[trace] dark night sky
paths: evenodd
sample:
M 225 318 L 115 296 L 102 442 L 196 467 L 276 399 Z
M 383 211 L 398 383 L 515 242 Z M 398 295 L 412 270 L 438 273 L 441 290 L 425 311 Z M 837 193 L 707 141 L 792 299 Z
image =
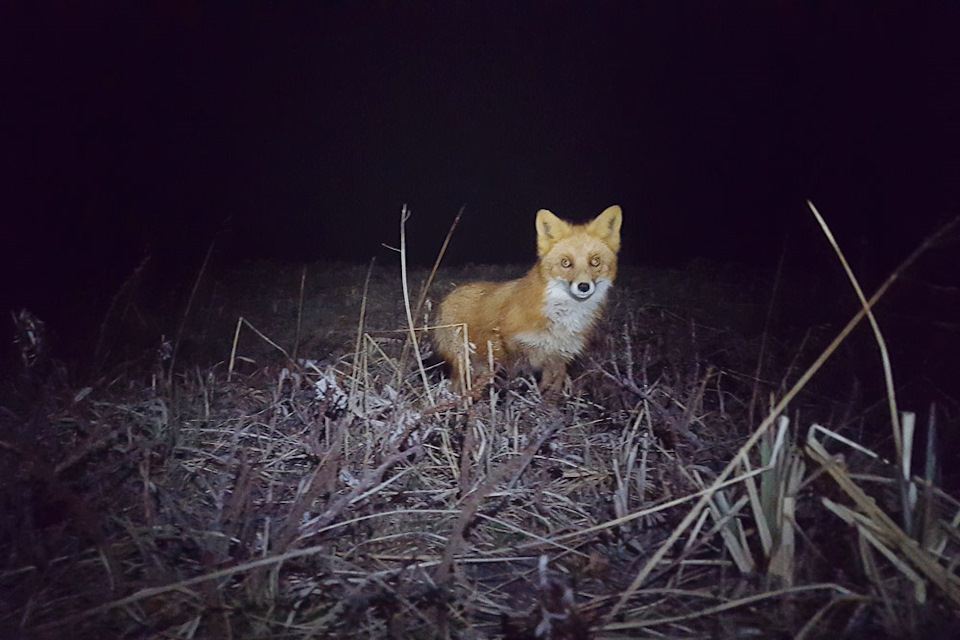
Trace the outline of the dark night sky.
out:
M 726 262 L 771 265 L 785 244 L 822 243 L 803 201 L 814 199 L 849 247 L 865 240 L 878 253 L 901 257 L 957 206 L 960 177 L 960 3 L 772 2 L 760 3 L 434 3 L 428 4 L 311 3 L 295 8 L 233 11 L 190 3 L 118 3 L 114 9 L 2 9 L 4 121 L 2 181 L 4 306 L 50 306 L 62 290 L 78 300 L 89 287 L 113 291 L 147 252 L 175 277 L 194 273 L 212 236 L 223 227 L 222 258 L 263 257 L 302 261 L 391 259 L 381 243 L 396 243 L 398 213 L 405 202 L 413 210 L 408 239 L 414 262 L 430 264 L 460 204 L 468 211 L 448 256 L 451 262 L 532 262 L 534 212 L 543 207 L 580 221 L 617 202 L 624 208 L 624 260 L 637 264 L 681 265 L 698 256 Z

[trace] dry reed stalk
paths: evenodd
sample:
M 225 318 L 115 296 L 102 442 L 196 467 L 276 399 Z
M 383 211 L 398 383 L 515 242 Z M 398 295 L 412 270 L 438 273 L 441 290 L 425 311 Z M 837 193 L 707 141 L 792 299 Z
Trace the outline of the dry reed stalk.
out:
M 254 570 L 263 567 L 279 565 L 289 560 L 317 555 L 322 555 L 328 551 L 329 544 L 323 544 L 306 548 L 293 550 L 274 556 L 263 558 L 157 587 L 144 588 L 128 596 L 93 607 L 72 615 L 68 615 L 32 628 L 36 632 L 45 632 L 63 627 L 111 610 L 128 606 L 153 597 L 183 591 L 190 594 L 189 588 Z
M 360 312 L 358 320 L 355 344 L 354 348 L 349 405 L 352 410 L 357 411 L 356 395 L 360 379 L 358 368 L 360 360 L 361 348 L 363 336 L 370 279 L 375 262 L 375 258 L 372 258 L 370 262 L 364 282 Z M 365 379 L 369 376 L 364 375 Z
M 298 302 L 295 337 L 292 352 L 292 360 L 296 362 L 299 348 L 301 333 L 302 315 L 305 284 L 306 273 L 307 269 L 305 264 L 302 268 L 300 281 Z
M 920 547 L 917 541 L 906 534 L 877 504 L 875 499 L 869 496 L 852 480 L 842 464 L 823 447 L 815 438 L 816 429 L 811 428 L 808 434 L 806 451 L 828 473 L 859 508 L 859 514 L 824 497 L 824 504 L 847 522 L 856 526 L 860 532 L 916 585 L 920 584 L 916 575 L 887 549 L 887 544 L 891 544 L 945 594 L 956 606 L 960 607 L 960 576 L 940 565 L 933 556 Z M 878 578 L 874 584 L 881 583 Z
M 827 590 L 845 596 L 853 595 L 849 590 L 840 585 L 832 583 L 806 585 L 764 592 L 730 601 L 713 607 L 703 608 L 691 613 L 665 618 L 655 618 L 629 622 L 604 624 L 599 630 L 604 631 L 626 631 L 687 622 L 696 619 L 709 616 L 739 608 L 752 606 L 776 598 L 781 598 L 809 592 Z
M 414 318 L 419 318 L 428 293 L 437 272 L 444 257 L 450 241 L 455 230 L 465 210 L 466 205 L 462 205 L 452 223 L 447 233 L 427 279 L 422 286 L 413 313 Z M 405 369 L 406 360 L 409 354 L 411 343 L 409 338 L 404 342 L 399 360 L 397 386 L 399 387 L 401 383 L 401 378 Z
M 812 202 L 807 201 L 808 206 L 814 215 L 824 234 L 840 261 L 847 276 L 867 317 L 874 334 L 875 339 L 880 350 L 888 401 L 895 446 L 898 458 L 902 458 L 903 450 L 902 433 L 892 375 L 892 369 L 886 344 L 878 323 L 854 273 L 853 272 L 827 224 Z
M 333 500 L 325 510 L 307 526 L 303 527 L 297 539 L 297 544 L 325 529 L 354 501 L 375 487 L 382 487 L 381 478 L 386 471 L 395 465 L 417 455 L 422 452 L 422 445 L 414 445 L 405 450 L 389 456 L 377 467 L 366 471 L 355 486 L 347 493 Z
M 424 367 L 416 334 L 416 328 L 410 305 L 409 291 L 407 275 L 405 225 L 411 214 L 405 204 L 400 217 L 400 252 L 402 285 L 405 309 L 409 332 L 409 339 L 413 345 L 421 378 L 426 396 L 430 405 L 435 406 L 435 401 L 433 397 Z M 398 362 L 398 376 L 402 376 L 402 370 Z
M 464 498 L 460 513 L 448 538 L 448 542 L 444 550 L 443 557 L 434 574 L 436 582 L 445 586 L 450 582 L 455 558 L 460 553 L 465 542 L 464 534 L 476 515 L 483 502 L 496 486 L 511 476 L 519 476 L 543 445 L 563 424 L 559 419 L 555 419 L 546 426 L 536 440 L 526 447 L 520 455 L 492 470 L 482 484 Z M 470 455 L 465 450 L 462 455 Z
M 607 620 L 612 620 L 626 603 L 640 587 L 681 536 L 700 515 L 714 494 L 740 464 L 766 431 L 811 378 L 815 375 L 834 352 L 904 271 L 960 221 L 958 217 L 932 234 L 894 270 L 877 291 L 861 308 L 813 363 L 807 369 L 801 377 L 774 407 L 719 475 L 712 484 L 666 540 L 646 563 L 630 585 L 607 615 Z
M 295 367 L 295 363 L 287 352 L 280 346 L 243 317 L 239 317 L 234 334 L 228 368 L 228 374 L 227 381 L 230 382 L 237 357 L 238 341 L 241 327 L 246 326 L 265 342 L 278 351 L 285 357 L 289 364 Z

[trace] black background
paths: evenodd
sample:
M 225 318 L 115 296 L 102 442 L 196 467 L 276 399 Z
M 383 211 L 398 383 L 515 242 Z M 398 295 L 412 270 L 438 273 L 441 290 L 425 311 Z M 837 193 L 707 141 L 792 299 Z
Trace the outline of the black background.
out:
M 106 301 L 146 254 L 171 280 L 194 275 L 213 236 L 221 231 L 219 260 L 263 258 L 293 261 L 395 259 L 380 243 L 396 244 L 401 206 L 411 207 L 408 242 L 413 263 L 430 264 L 458 208 L 468 211 L 448 253 L 448 263 L 533 262 L 535 212 L 542 207 L 579 222 L 616 203 L 624 207 L 624 262 L 679 267 L 696 258 L 767 268 L 785 248 L 837 267 L 804 203 L 813 199 L 850 253 L 869 255 L 879 273 L 896 263 L 941 221 L 956 213 L 960 170 L 960 3 L 789 2 L 607 3 L 331 3 L 251 8 L 189 3 L 134 3 L 7 8 L 3 10 L 2 297 L 4 308 L 29 307 L 41 316 L 67 313 L 102 317 Z

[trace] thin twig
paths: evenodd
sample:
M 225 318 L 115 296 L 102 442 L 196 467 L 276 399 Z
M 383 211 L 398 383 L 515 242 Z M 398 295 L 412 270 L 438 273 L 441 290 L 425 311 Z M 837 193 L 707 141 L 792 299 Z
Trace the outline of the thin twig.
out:
M 405 224 L 411 215 L 405 204 L 401 212 L 400 227 L 400 250 L 402 285 L 404 300 L 404 305 L 407 318 L 409 333 L 409 338 L 415 350 L 420 374 L 426 396 L 430 405 L 435 406 L 425 369 L 423 364 L 410 304 L 407 272 L 406 255 Z M 398 367 L 398 376 L 402 376 L 402 369 Z
M 365 279 L 357 328 L 353 361 L 351 384 L 348 406 L 355 411 L 356 407 L 356 396 L 358 387 L 360 383 L 360 373 L 359 368 L 362 340 L 364 333 L 365 317 L 369 285 L 372 273 L 375 263 L 375 256 L 370 262 Z
M 481 505 L 488 495 L 502 482 L 512 475 L 516 479 L 526 468 L 536 453 L 544 444 L 563 424 L 562 420 L 556 419 L 544 429 L 536 441 L 532 442 L 521 454 L 493 470 L 476 490 L 465 498 L 461 511 L 450 535 L 442 559 L 435 572 L 435 577 L 438 583 L 447 584 L 451 578 L 454 559 L 461 550 L 465 540 L 464 535 L 466 530 L 475 517 Z M 460 455 L 469 456 L 469 451 L 463 451 Z
M 296 329 L 294 344 L 292 351 L 292 358 L 295 363 L 297 361 L 298 349 L 300 342 L 303 304 L 306 272 L 306 265 L 304 265 L 302 269 L 300 282 Z
M 465 210 L 466 205 L 462 205 L 449 229 L 429 275 L 427 279 L 422 286 L 413 314 L 414 318 L 419 318 L 428 293 L 441 263 L 453 234 Z M 398 363 L 397 380 L 397 386 L 399 388 L 405 367 L 405 363 L 408 356 L 411 345 L 409 337 L 404 343 Z

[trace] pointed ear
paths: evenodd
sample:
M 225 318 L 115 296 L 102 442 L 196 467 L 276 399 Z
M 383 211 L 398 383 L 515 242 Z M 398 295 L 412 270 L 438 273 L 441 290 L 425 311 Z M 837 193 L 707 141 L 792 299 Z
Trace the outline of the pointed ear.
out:
M 596 218 L 587 225 L 587 232 L 604 242 L 612 251 L 618 252 L 620 247 L 620 232 L 622 220 L 622 212 L 620 206 L 614 205 L 606 209 Z
M 556 215 L 545 209 L 543 209 L 538 212 L 536 220 L 538 256 L 543 257 L 557 242 L 570 234 L 571 230 L 571 225 L 557 217 Z

